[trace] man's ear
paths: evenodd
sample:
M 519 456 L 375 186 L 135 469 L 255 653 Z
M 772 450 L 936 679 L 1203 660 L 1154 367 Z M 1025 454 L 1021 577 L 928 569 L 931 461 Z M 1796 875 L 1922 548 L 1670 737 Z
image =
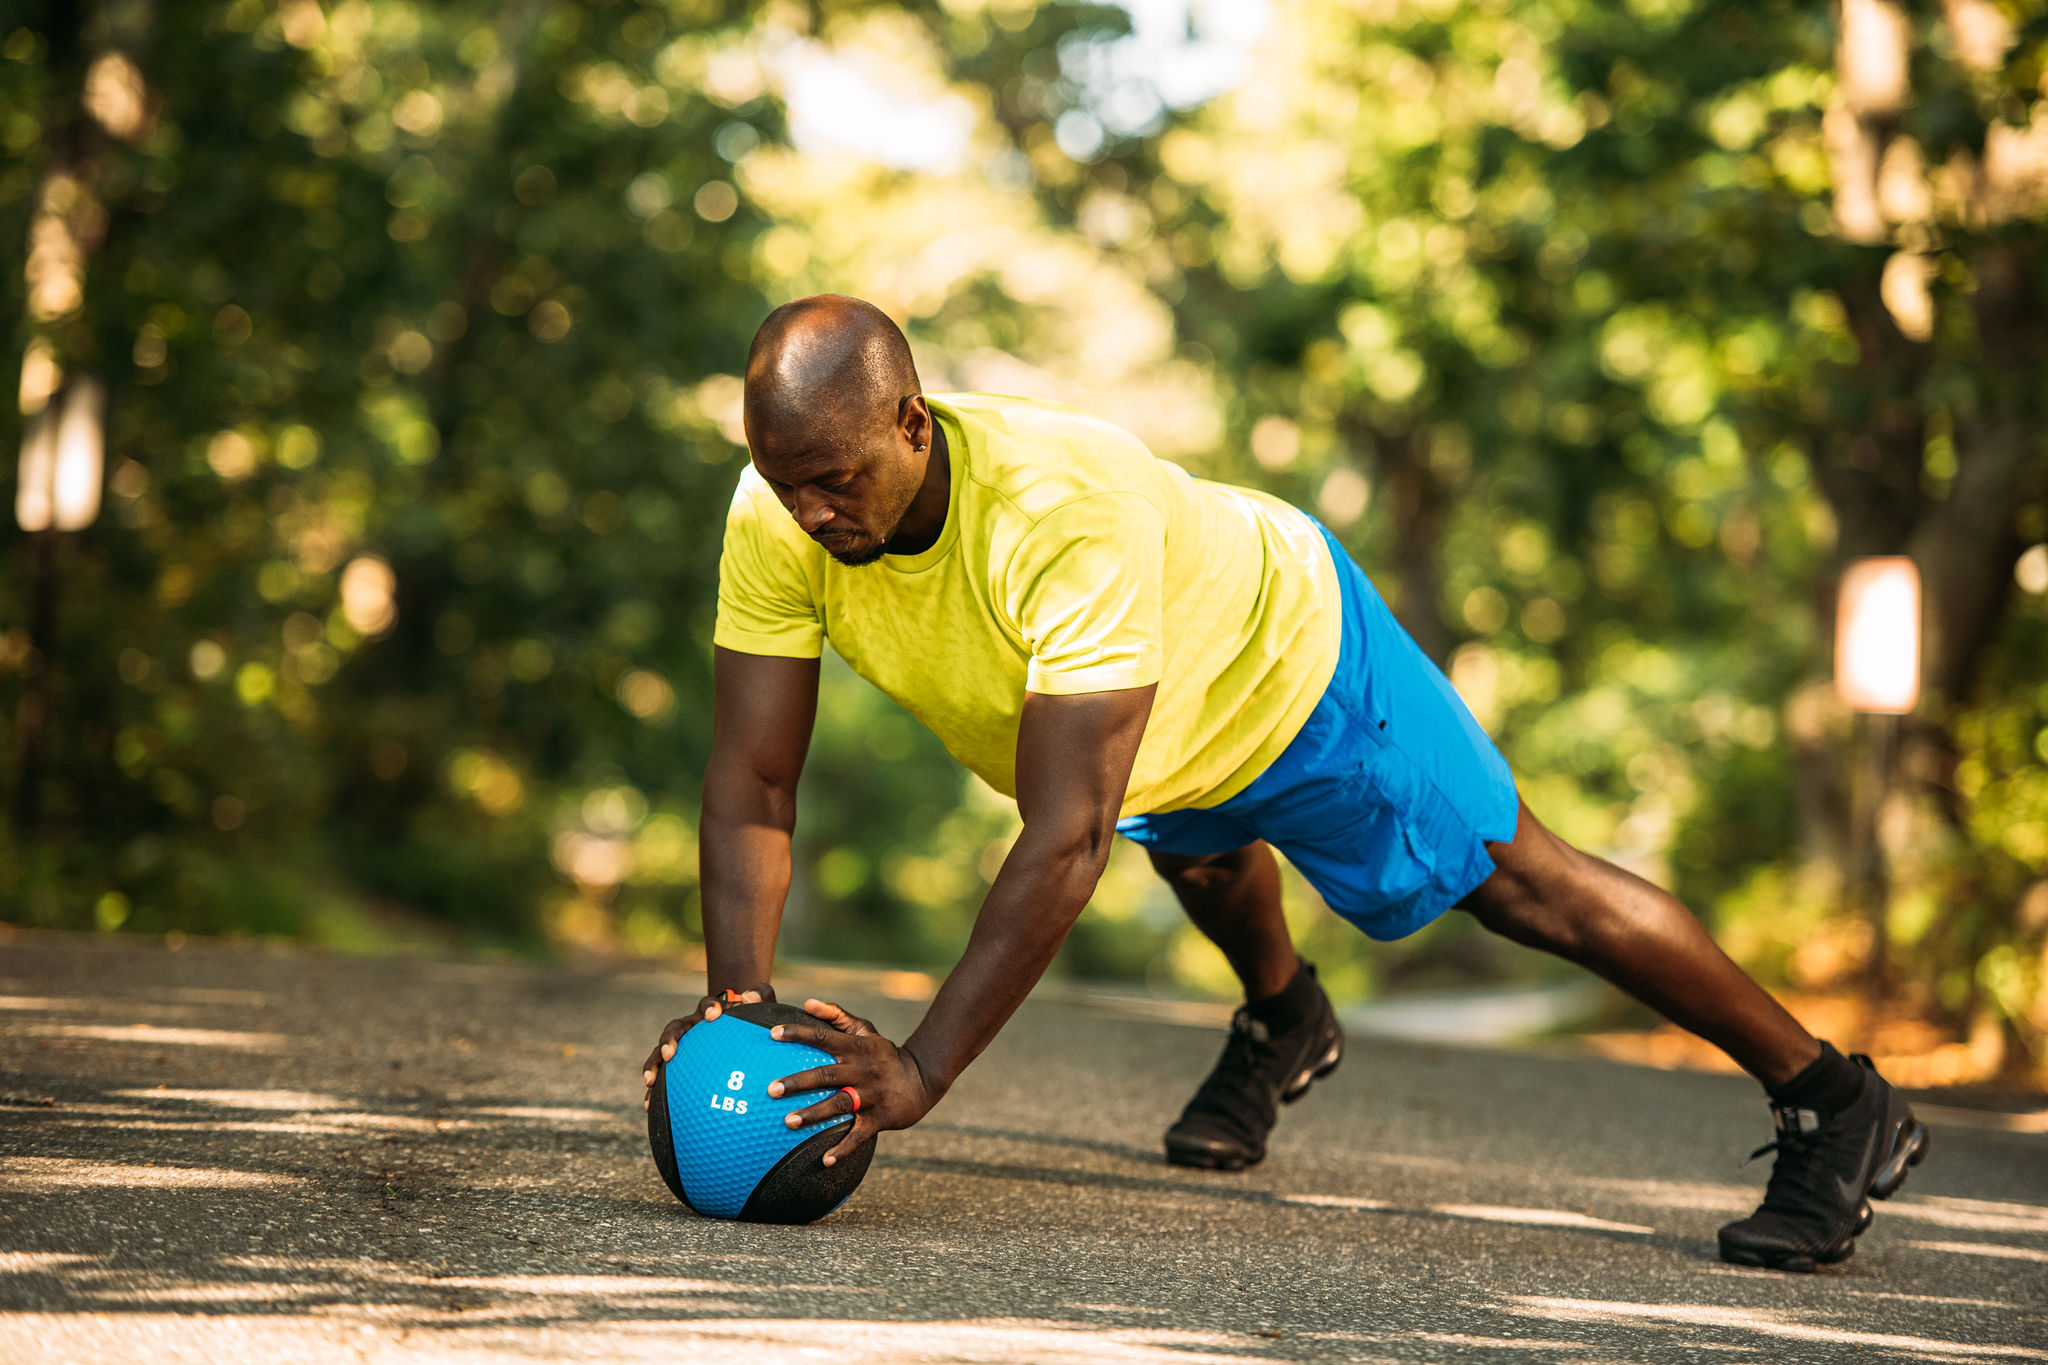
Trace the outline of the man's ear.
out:
M 932 442 L 935 422 L 922 393 L 907 396 L 902 401 L 898 427 L 914 447 L 921 449 L 928 447 Z

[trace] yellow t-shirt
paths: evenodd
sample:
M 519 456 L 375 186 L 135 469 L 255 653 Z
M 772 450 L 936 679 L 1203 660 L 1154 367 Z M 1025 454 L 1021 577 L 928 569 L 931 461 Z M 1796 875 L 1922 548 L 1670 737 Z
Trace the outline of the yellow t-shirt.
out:
M 1002 395 L 927 395 L 947 439 L 952 484 L 945 530 L 929 550 L 847 568 L 804 534 L 751 466 L 742 476 L 729 512 L 723 547 L 715 643 L 750 654 L 814 658 L 828 639 L 849 665 L 928 726 L 958 760 L 1000 792 L 1015 796 L 1015 746 L 1025 693 L 1075 694 L 1159 685 L 1122 808 L 1123 815 L 1216 805 L 1243 789 L 1286 748 L 1319 700 L 1336 667 L 1341 622 L 1339 584 L 1326 546 L 1311 519 L 1270 495 L 1193 478 L 1117 427 L 1060 405 Z

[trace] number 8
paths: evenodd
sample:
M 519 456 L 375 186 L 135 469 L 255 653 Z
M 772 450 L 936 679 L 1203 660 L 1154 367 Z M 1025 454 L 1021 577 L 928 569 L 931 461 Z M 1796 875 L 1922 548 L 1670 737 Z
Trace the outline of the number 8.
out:
M 741 1090 L 744 1085 L 744 1073 L 736 1070 L 731 1072 L 727 1084 L 728 1088 L 735 1091 Z

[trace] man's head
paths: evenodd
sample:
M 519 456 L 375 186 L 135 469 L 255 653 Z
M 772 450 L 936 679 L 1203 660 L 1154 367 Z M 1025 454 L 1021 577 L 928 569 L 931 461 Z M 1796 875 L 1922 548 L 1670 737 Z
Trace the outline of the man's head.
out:
M 924 401 L 907 342 L 892 320 L 872 305 L 845 296 L 821 295 L 789 302 L 770 313 L 753 340 L 745 374 L 744 421 L 752 462 L 800 526 L 842 564 L 873 564 L 902 523 L 923 483 L 935 424 Z

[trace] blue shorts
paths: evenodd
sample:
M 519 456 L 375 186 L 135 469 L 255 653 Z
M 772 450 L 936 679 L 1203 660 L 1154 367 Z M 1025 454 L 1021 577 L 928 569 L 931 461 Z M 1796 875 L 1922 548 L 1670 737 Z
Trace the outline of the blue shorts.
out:
M 1476 888 L 1496 867 L 1484 844 L 1513 839 L 1519 800 L 1507 763 L 1436 665 L 1422 652 L 1342 546 L 1323 529 L 1341 584 L 1343 622 L 1339 663 L 1327 690 L 1289 747 L 1243 791 L 1214 807 L 1125 817 L 1117 830 L 1152 851 L 1191 856 L 1224 853 L 1263 839 L 1283 853 L 1337 913 L 1377 940 L 1395 940 L 1423 927 Z

